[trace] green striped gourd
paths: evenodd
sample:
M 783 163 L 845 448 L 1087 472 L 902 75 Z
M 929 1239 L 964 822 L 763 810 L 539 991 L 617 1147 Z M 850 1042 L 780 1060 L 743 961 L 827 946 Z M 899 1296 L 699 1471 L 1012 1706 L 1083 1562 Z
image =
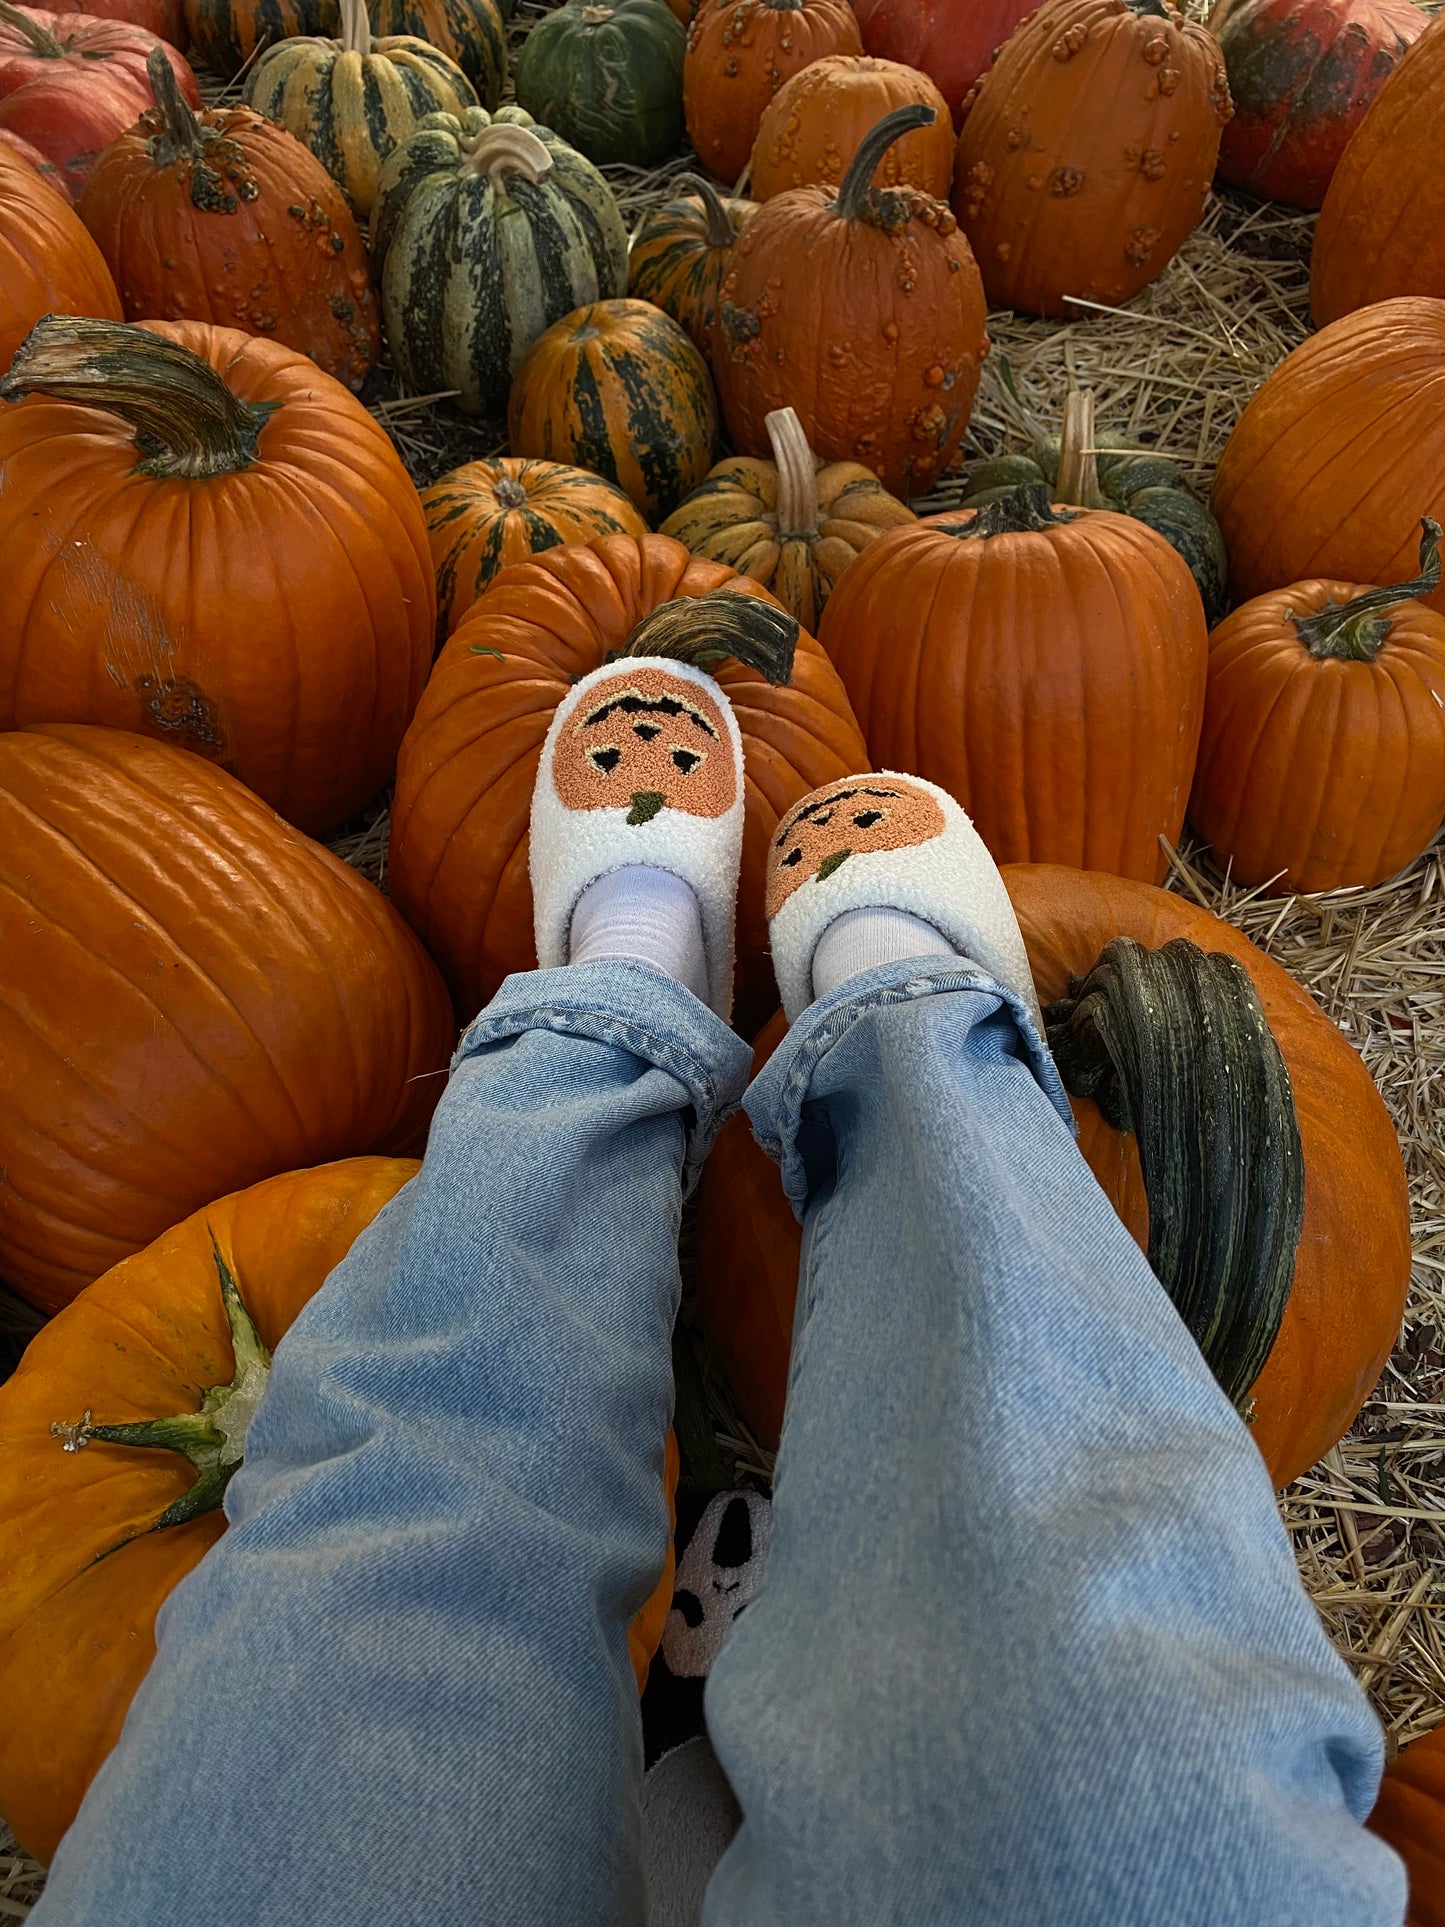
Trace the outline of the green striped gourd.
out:
M 370 215 L 382 163 L 426 115 L 437 112 L 457 114 L 479 103 L 470 81 L 446 54 L 420 40 L 400 35 L 373 41 L 363 0 L 342 0 L 342 34 L 340 40 L 289 39 L 260 57 L 245 87 L 246 99 L 255 110 L 281 123 L 315 154 L 349 194 L 359 215 Z
M 754 201 L 737 197 L 722 198 L 710 181 L 700 174 L 683 174 L 674 183 L 686 192 L 652 209 L 633 236 L 629 256 L 629 294 L 659 306 L 684 328 L 709 363 L 720 288 L 738 235 L 757 207 Z
M 215 73 L 228 79 L 239 72 L 258 47 L 271 46 L 293 36 L 312 36 L 335 32 L 337 21 L 337 0 L 185 0 L 185 12 L 193 59 L 198 58 Z
M 376 37 L 409 36 L 425 41 L 447 54 L 467 76 L 484 106 L 494 107 L 501 98 L 509 71 L 504 11 L 495 0 L 372 0 L 368 10 L 371 28 Z
M 596 169 L 560 137 L 518 108 L 505 108 L 494 117 L 480 109 L 428 116 L 391 156 L 381 171 L 371 229 L 372 254 L 379 274 L 387 332 L 396 368 L 420 392 L 455 388 L 462 410 L 475 416 L 503 412 L 513 376 L 532 343 L 552 323 L 576 308 L 626 292 L 627 234 L 611 190 Z
M 508 71 L 504 21 L 513 9 L 494 0 L 369 0 L 369 22 L 374 36 L 412 35 L 437 47 L 454 59 L 474 84 L 480 97 L 490 102 L 500 99 Z M 228 78 L 238 73 L 255 51 L 298 36 L 335 36 L 340 24 L 339 0 L 186 0 L 185 12 L 194 49 L 214 72 Z
M 523 107 L 596 162 L 651 167 L 679 149 L 684 133 L 682 85 L 686 30 L 663 0 L 570 0 L 541 20 L 528 36 L 518 57 L 515 77 L 517 97 Z

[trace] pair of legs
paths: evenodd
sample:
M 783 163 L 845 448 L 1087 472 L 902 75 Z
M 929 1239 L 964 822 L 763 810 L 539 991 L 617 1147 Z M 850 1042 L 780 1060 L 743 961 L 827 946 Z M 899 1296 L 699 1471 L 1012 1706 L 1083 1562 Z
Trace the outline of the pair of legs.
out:
M 1303 1596 L 1260 1456 L 1072 1144 L 1059 1083 L 1018 986 L 938 950 L 865 968 L 806 1005 L 745 1103 L 804 1215 L 803 1270 L 768 1576 L 709 1681 L 708 1726 L 744 1818 L 707 1894 L 710 1926 L 1246 1927 L 1399 1927 L 1405 1900 L 1399 1861 L 1360 1827 L 1379 1781 L 1381 1735 Z M 681 1204 L 719 1121 L 742 1094 L 751 1054 L 705 1002 L 661 971 L 613 957 L 513 977 L 462 1039 L 422 1171 L 367 1232 L 283 1342 L 227 1503 L 231 1529 L 162 1611 L 158 1657 L 55 1865 L 36 1927 L 248 1927 L 260 1921 L 322 1927 L 641 1927 L 640 1725 L 625 1628 L 660 1574 L 668 1528 L 661 1487 Z

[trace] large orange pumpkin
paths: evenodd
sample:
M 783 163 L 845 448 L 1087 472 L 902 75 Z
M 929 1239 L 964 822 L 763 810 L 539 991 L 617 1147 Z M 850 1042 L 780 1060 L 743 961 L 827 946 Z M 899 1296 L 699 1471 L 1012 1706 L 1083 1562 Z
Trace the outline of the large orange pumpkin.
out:
M 1409 1876 L 1410 1902 L 1406 1927 L 1445 1927 L 1445 1723 L 1403 1749 L 1385 1771 L 1377 1802 L 1366 1824 L 1398 1852 L 1405 1861 Z
M 733 184 L 748 163 L 764 108 L 788 77 L 828 54 L 862 54 L 863 45 L 856 17 L 846 0 L 702 0 L 690 26 L 684 62 L 684 105 L 688 136 L 704 165 L 722 182 Z
M 764 110 L 752 154 L 749 190 L 758 202 L 792 188 L 813 185 L 838 186 L 864 137 L 888 111 L 901 105 L 920 104 L 934 108 L 935 120 L 909 131 L 885 153 L 874 176 L 875 187 L 912 186 L 937 199 L 948 199 L 953 175 L 954 137 L 946 101 L 927 76 L 895 61 L 845 54 L 817 60 L 789 78 Z
M 1402 57 L 1348 143 L 1330 183 L 1315 232 L 1311 264 L 1311 310 L 1319 327 L 1359 308 L 1397 296 L 1422 295 L 1445 297 L 1445 170 L 1441 164 L 1441 130 L 1445 117 L 1445 19 L 1435 18 Z
M 998 862 L 1061 862 L 1153 881 L 1162 877 L 1167 860 L 1158 839 L 1179 837 L 1192 778 L 1203 707 L 1208 644 L 1202 605 L 1187 564 L 1163 536 L 1132 518 L 1109 511 L 1055 509 L 1038 486 L 978 509 L 937 516 L 881 536 L 849 567 L 825 609 L 819 636 L 841 674 L 877 766 L 917 773 L 954 793 Z
M 1066 996 L 1072 978 L 1086 975 L 1112 938 L 1128 935 L 1152 951 L 1179 937 L 1238 960 L 1249 974 L 1290 1074 L 1304 1155 L 1304 1217 L 1290 1296 L 1273 1348 L 1253 1385 L 1253 1434 L 1278 1486 L 1315 1463 L 1346 1430 L 1378 1377 L 1397 1335 L 1410 1273 L 1409 1202 L 1400 1150 L 1388 1114 L 1360 1058 L 1305 991 L 1246 938 L 1185 898 L 1136 882 L 1054 866 L 1018 865 L 1004 871 L 1042 1003 Z M 801 1237 L 773 1166 L 739 1117 L 726 1126 L 704 1172 L 698 1232 L 699 1312 L 748 1419 L 765 1442 L 775 1442 L 783 1411 Z M 1090 1100 L 1074 1099 L 1082 1152 L 1132 1236 L 1147 1249 L 1148 1211 L 1134 1139 L 1113 1129 Z M 781 1013 L 757 1040 L 757 1059 L 764 1062 L 783 1034 Z
M 319 834 L 356 812 L 385 784 L 432 658 L 435 587 L 420 499 L 383 427 L 305 355 L 260 337 L 195 322 L 128 327 L 55 316 L 39 325 L 0 386 L 0 398 L 32 397 L 0 413 L 0 581 L 0 729 L 53 721 L 93 722 L 155 734 L 233 771 L 300 828 Z
M 238 1418 L 260 1393 L 270 1352 L 368 1224 L 420 1167 L 407 1159 L 359 1158 L 273 1178 L 208 1205 L 99 1279 L 32 1341 L 16 1373 L 0 1391 L 0 1523 L 10 1557 L 0 1612 L 0 1684 L 11 1713 L 0 1733 L 0 1812 L 29 1851 L 48 1861 L 96 1772 L 116 1742 L 128 1707 L 155 1654 L 155 1615 L 168 1595 L 226 1530 L 219 1500 L 240 1456 L 217 1463 L 214 1420 L 236 1398 Z M 630 1630 L 630 1648 L 640 1687 L 671 1603 L 671 1548 L 665 1573 Z M 105 1438 L 104 1431 L 179 1415 L 192 1427 L 194 1455 Z M 669 1437 L 665 1470 L 670 1492 L 677 1480 L 677 1447 Z
M 119 321 L 122 313 L 119 296 L 102 255 L 67 201 L 16 153 L 0 143 L 0 375 L 7 369 L 17 349 L 38 320 L 50 311 L 89 314 Z
M 1226 542 L 1236 599 L 1253 597 L 1293 583 L 1317 578 L 1388 587 L 1413 575 L 1422 515 L 1445 523 L 1445 299 L 1403 297 L 1357 310 L 1311 336 L 1278 366 L 1250 401 L 1228 441 L 1216 473 L 1212 508 Z M 1432 606 L 1445 613 L 1444 588 L 1428 598 Z
M 410 931 L 370 883 L 281 821 L 233 778 L 182 752 L 127 734 L 83 726 L 53 725 L 0 736 L 0 1171 L 0 1276 L 42 1309 L 55 1310 L 95 1277 L 212 1198 L 275 1173 L 345 1155 L 417 1149 L 440 1091 L 454 1027 L 442 983 Z
M 725 565 L 699 560 L 671 538 L 616 536 L 552 551 L 502 571 L 461 622 L 439 659 L 399 758 L 388 877 L 392 896 L 449 977 L 459 1008 L 470 1016 L 510 972 L 536 967 L 527 853 L 530 801 L 541 748 L 554 711 L 576 679 L 597 667 L 661 603 L 727 588 L 773 601 L 763 590 Z M 758 1023 L 774 1002 L 762 897 L 768 843 L 783 813 L 813 787 L 866 766 L 866 750 L 839 679 L 816 642 L 800 635 L 790 685 L 772 687 L 758 671 L 725 661 L 714 673 L 736 707 L 747 763 L 747 812 L 739 903 L 739 1021 Z

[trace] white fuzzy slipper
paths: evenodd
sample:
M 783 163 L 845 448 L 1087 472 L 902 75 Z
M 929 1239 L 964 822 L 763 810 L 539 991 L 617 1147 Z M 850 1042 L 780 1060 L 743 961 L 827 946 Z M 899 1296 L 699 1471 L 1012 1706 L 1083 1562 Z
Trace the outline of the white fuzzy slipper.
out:
M 966 814 L 946 791 L 919 778 L 894 772 L 879 772 L 847 778 L 814 791 L 791 810 L 778 829 L 769 857 L 766 898 L 774 967 L 788 1019 L 793 1023 L 813 999 L 812 968 L 817 943 L 831 923 L 848 911 L 881 906 L 904 911 L 931 924 L 965 957 L 1016 992 L 1032 1013 L 1042 1035 L 1042 1022 L 1021 933 L 998 869 Z

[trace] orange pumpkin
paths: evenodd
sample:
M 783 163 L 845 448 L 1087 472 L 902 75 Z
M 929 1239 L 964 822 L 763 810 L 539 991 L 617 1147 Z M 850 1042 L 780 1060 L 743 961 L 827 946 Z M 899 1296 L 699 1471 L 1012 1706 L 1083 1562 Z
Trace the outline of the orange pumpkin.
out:
M 754 200 L 721 196 L 702 175 L 680 175 L 673 184 L 690 191 L 652 209 L 634 235 L 629 252 L 628 292 L 632 297 L 655 304 L 683 328 L 705 359 L 711 362 L 715 321 L 720 291 L 738 234 L 757 208 Z
M 1318 327 L 1365 306 L 1402 295 L 1445 296 L 1445 172 L 1441 166 L 1440 132 L 1445 108 L 1445 19 L 1435 18 L 1402 57 L 1348 143 L 1331 180 L 1316 227 L 1311 262 L 1311 311 Z
M 273 1174 L 341 1156 L 417 1149 L 440 1091 L 455 1026 L 440 979 L 403 921 L 361 876 L 287 826 L 233 778 L 178 750 L 115 731 L 59 724 L 0 736 L 0 1154 L 0 1276 L 47 1311 L 210 1199 Z
M 0 144 L 0 373 L 7 369 L 17 349 L 38 320 L 49 312 L 82 313 L 120 321 L 122 312 L 118 293 L 102 255 L 67 201 L 15 152 Z
M 356 812 L 385 784 L 432 658 L 435 588 L 419 498 L 383 427 L 307 357 L 276 342 L 196 322 L 128 327 L 56 316 L 39 325 L 0 386 L 0 398 L 32 397 L 0 413 L 0 576 L 9 592 L 0 614 L 0 729 L 52 721 L 88 721 L 154 734 L 233 771 L 299 828 L 322 833 Z
M 1445 616 L 1412 599 L 1440 586 L 1439 525 L 1430 522 L 1422 545 L 1420 578 L 1391 589 L 1368 590 L 1340 582 L 1304 582 L 1240 605 L 1211 635 L 1204 719 L 1190 817 L 1237 883 L 1305 893 L 1376 884 L 1395 874 L 1427 848 L 1445 819 Z
M 1018 27 L 966 100 L 958 145 L 953 206 L 978 259 L 990 303 L 1042 315 L 1068 314 L 1070 297 L 1114 306 L 1128 300 L 1167 265 L 1202 216 L 1231 107 L 1222 51 L 1210 33 L 1182 17 L 1169 0 L 1050 0 Z
M 359 1236 L 420 1166 L 409 1160 L 359 1158 L 273 1178 L 208 1205 L 97 1281 L 32 1341 L 16 1373 L 0 1390 L 0 1521 L 10 1554 L 0 1617 L 0 1684 L 12 1713 L 0 1735 L 0 1812 L 28 1849 L 47 1862 L 118 1735 L 131 1700 L 155 1654 L 155 1616 L 170 1592 L 226 1530 L 220 1499 L 239 1458 L 215 1464 L 219 1434 L 212 1423 L 237 1396 L 246 1404 L 260 1394 L 270 1352 Z M 640 1689 L 671 1604 L 671 1549 L 665 1573 L 629 1632 Z M 193 1459 L 182 1449 L 147 1449 L 103 1434 L 178 1415 L 194 1430 Z M 669 1436 L 665 1472 L 671 1494 L 677 1479 L 677 1443 Z
M 679 542 L 654 536 L 609 536 L 584 547 L 562 547 L 504 570 L 467 614 L 442 652 L 400 756 L 387 881 L 394 900 L 448 975 L 459 1009 L 471 1014 L 511 972 L 535 967 L 527 833 L 532 790 L 542 744 L 553 713 L 576 679 L 597 667 L 660 604 L 728 587 L 772 601 L 760 588 L 724 565 L 694 559 Z M 736 707 L 747 763 L 747 812 L 739 903 L 739 1021 L 759 1021 L 775 1001 L 762 905 L 768 842 L 784 812 L 816 785 L 866 766 L 866 750 L 840 682 L 817 643 L 800 635 L 789 685 L 772 687 L 760 672 L 729 661 L 716 668 L 717 679 Z
M 721 181 L 734 183 L 747 165 L 765 107 L 788 77 L 827 55 L 864 52 L 856 16 L 845 0 L 701 0 L 689 30 L 684 66 L 684 106 L 688 136 L 704 165 Z
M 1346 1430 L 1378 1377 L 1397 1335 L 1410 1273 L 1409 1204 L 1401 1154 L 1389 1116 L 1360 1058 L 1305 991 L 1246 938 L 1186 899 L 1137 882 L 1059 867 L 1020 865 L 1003 871 L 1044 1004 L 1067 995 L 1071 978 L 1086 975 L 1110 940 L 1124 934 L 1154 951 L 1177 937 L 1236 959 L 1248 971 L 1290 1075 L 1304 1156 L 1304 1217 L 1288 1304 L 1272 1348 L 1252 1387 L 1253 1435 L 1278 1486 L 1315 1463 Z M 801 1237 L 772 1164 L 751 1137 L 745 1119 L 727 1124 L 704 1172 L 698 1229 L 699 1313 L 749 1421 L 765 1442 L 776 1441 L 786 1383 Z M 1148 1209 L 1134 1139 L 1111 1128 L 1091 1100 L 1074 1099 L 1081 1151 L 1132 1236 L 1147 1249 Z M 757 1040 L 757 1062 L 764 1062 L 783 1034 L 781 1014 Z
M 1241 600 L 1311 578 L 1388 587 L 1413 573 L 1422 515 L 1445 523 L 1445 299 L 1403 297 L 1354 311 L 1310 337 L 1277 367 L 1250 401 L 1232 433 L 1216 471 L 1212 508 L 1227 545 L 1235 596 Z M 1426 599 L 1445 614 L 1445 588 Z
M 764 203 L 741 235 L 722 289 L 714 367 L 731 439 L 741 455 L 767 456 L 766 416 L 791 405 L 816 453 L 826 461 L 857 461 L 877 473 L 891 492 L 905 499 L 925 491 L 949 464 L 963 439 L 988 346 L 984 295 L 972 255 L 946 206 L 913 188 L 875 189 L 870 183 L 891 145 L 927 121 L 933 109 L 918 104 L 893 109 L 861 141 L 840 187 L 791 189 Z
M 881 536 L 853 562 L 827 604 L 819 636 L 843 678 L 876 766 L 917 773 L 954 793 L 998 861 L 1067 863 L 1155 882 L 1167 866 L 1159 838 L 1178 839 L 1192 778 L 1203 708 L 1208 643 L 1202 605 L 1187 564 L 1166 539 L 1140 522 L 1111 511 L 1052 509 L 1043 487 L 1023 488 L 979 510 L 936 516 Z
M 838 186 L 861 142 L 884 114 L 900 105 L 923 104 L 935 110 L 934 121 L 910 130 L 884 154 L 873 180 L 877 187 L 913 186 L 936 199 L 947 200 L 951 189 L 955 142 L 944 96 L 927 76 L 897 62 L 860 55 L 834 55 L 812 63 L 786 81 L 763 112 L 751 159 L 750 190 L 759 202 L 792 188 L 813 185 Z
M 1377 1802 L 1366 1824 L 1401 1855 L 1409 1873 L 1410 1901 L 1406 1927 L 1445 1927 L 1445 1723 L 1405 1747 L 1385 1770 Z

